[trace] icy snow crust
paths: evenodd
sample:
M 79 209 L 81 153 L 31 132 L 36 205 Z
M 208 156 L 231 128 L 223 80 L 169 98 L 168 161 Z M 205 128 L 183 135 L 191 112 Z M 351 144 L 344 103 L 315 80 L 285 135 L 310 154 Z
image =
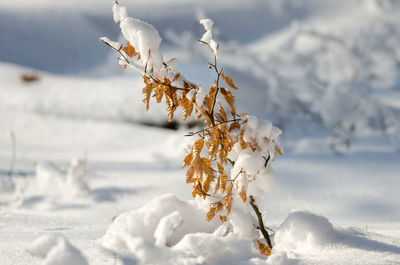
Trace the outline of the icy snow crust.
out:
M 229 224 L 206 223 L 204 210 L 208 205 L 193 201 L 181 167 L 184 149 L 191 139 L 183 137 L 187 132 L 186 128 L 173 131 L 139 125 L 145 121 L 162 125 L 167 119 L 163 105 L 153 104 L 147 113 L 141 101 L 142 78 L 129 70 L 125 71 L 116 63 L 118 55 L 97 40 L 102 36 L 110 36 L 117 48 L 122 37 L 110 14 L 110 1 L 49 1 L 2 0 L 0 14 L 0 168 L 0 264 L 38 265 L 43 264 L 198 264 L 400 264 L 399 152 L 399 65 L 398 2 L 389 0 L 345 1 L 294 0 L 274 1 L 210 1 L 170 0 L 120 1 L 121 5 L 127 4 L 130 16 L 141 18 L 126 24 L 137 23 L 155 43 L 162 37 L 164 41 L 150 49 L 162 51 L 166 58 L 179 58 L 164 62 L 202 86 L 204 96 L 215 76 L 206 67 L 211 50 L 197 43 L 205 31 L 197 20 L 208 16 L 216 23 L 208 31 L 219 41 L 218 62 L 239 88 L 236 97 L 239 111 L 253 114 L 262 119 L 270 120 L 284 130 L 281 140 L 285 151 L 284 158 L 275 158 L 274 165 L 278 181 L 274 188 L 273 172 L 266 172 L 266 183 L 248 182 L 248 188 L 256 192 L 275 191 L 257 199 L 267 226 L 273 230 L 274 249 L 271 257 L 259 256 L 254 239 L 261 237 L 254 227 L 255 217 L 246 214 L 249 209 L 238 207 L 231 214 Z M 16 135 L 16 159 L 12 176 L 8 177 L 12 156 L 11 131 Z M 251 169 L 263 161 L 253 160 L 245 150 L 239 159 Z M 29 83 L 21 81 L 22 74 L 38 76 L 38 81 Z M 131 38 L 140 42 L 141 33 L 136 32 Z M 155 52 L 153 60 L 154 69 L 160 60 Z M 79 166 L 81 158 L 87 158 L 86 167 Z M 248 130 L 245 137 L 255 137 L 256 133 Z M 153 24 L 157 32 L 143 21 Z M 126 15 L 118 11 L 121 20 Z M 150 44 L 143 43 L 144 51 Z M 144 68 L 142 60 L 137 65 Z

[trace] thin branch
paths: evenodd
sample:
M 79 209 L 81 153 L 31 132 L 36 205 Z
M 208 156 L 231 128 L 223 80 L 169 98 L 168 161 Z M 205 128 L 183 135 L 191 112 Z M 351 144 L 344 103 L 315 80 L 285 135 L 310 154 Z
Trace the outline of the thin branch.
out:
M 259 228 L 269 247 L 272 249 L 272 244 L 268 232 L 265 228 L 262 217 L 262 215 L 257 206 L 255 203 L 255 201 L 253 195 L 250 195 L 250 200 L 249 202 L 256 214 L 259 224 Z
M 218 71 L 218 69 L 216 65 L 216 57 L 214 57 L 215 59 L 215 71 L 217 72 L 217 76 L 216 85 L 217 89 L 213 100 L 213 104 L 211 110 L 211 114 L 213 117 L 215 105 L 219 90 L 220 90 L 219 83 L 220 77 L 222 72 L 222 68 L 221 71 Z
M 270 233 L 271 231 L 273 235 L 275 232 L 274 230 L 268 227 L 265 227 L 265 229 L 270 231 Z M 260 227 L 256 225 L 254 225 L 255 229 L 256 229 L 260 230 Z
M 168 84 L 158 80 L 152 76 L 150 74 L 149 76 L 152 80 L 154 82 L 161 85 L 168 86 L 175 89 L 180 90 L 186 91 L 190 91 L 191 89 L 182 88 L 174 86 L 170 84 Z
M 235 165 L 235 161 L 232 160 L 228 158 L 227 159 L 230 163 L 232 166 L 233 168 Z
M 194 132 L 189 132 L 184 136 L 194 136 L 194 135 L 202 133 L 209 130 L 222 124 L 226 124 L 227 123 L 240 121 L 242 119 L 238 119 L 234 118 L 234 119 L 226 121 L 220 122 L 219 123 L 207 128 Z
M 117 52 L 124 58 L 127 64 L 130 64 L 130 62 L 126 57 L 121 51 L 121 50 L 123 46 L 122 44 L 119 49 L 117 49 L 111 45 L 111 44 L 106 41 L 105 41 L 102 39 L 99 40 Z
M 215 54 L 214 56 L 214 64 L 210 63 L 209 62 L 209 66 L 215 70 L 217 74 L 217 78 L 215 84 L 217 88 L 213 101 L 211 112 L 206 111 L 207 116 L 209 117 L 211 122 L 213 126 L 215 125 L 214 116 L 214 110 L 218 93 L 220 89 L 219 84 L 220 77 L 222 72 L 222 68 L 220 72 L 218 69 L 217 62 L 217 58 Z M 208 43 L 201 40 L 198 41 L 208 46 L 210 49 L 210 50 L 214 52 L 214 51 Z M 217 48 L 218 50 L 218 45 Z
M 11 152 L 11 156 L 10 169 L 7 176 L 12 177 L 14 173 L 15 162 L 16 158 L 16 139 L 14 131 L 11 131 L 10 135 L 11 139 L 11 145 L 12 143 Z
M 198 185 L 201 192 L 204 196 L 213 197 L 213 195 L 211 195 L 205 192 L 203 189 L 202 185 L 198 179 Z
M 267 157 L 269 158 L 265 158 L 263 155 L 263 157 L 265 161 L 264 167 L 268 167 L 267 166 L 270 160 L 270 156 Z
M 234 183 L 238 177 L 243 171 L 243 169 L 241 169 L 235 177 L 234 179 L 228 180 L 226 181 L 232 182 L 232 185 L 229 191 L 219 200 L 215 202 L 211 203 L 211 205 L 215 204 L 219 204 L 220 203 L 227 197 L 231 195 L 232 195 L 232 191 L 234 186 Z

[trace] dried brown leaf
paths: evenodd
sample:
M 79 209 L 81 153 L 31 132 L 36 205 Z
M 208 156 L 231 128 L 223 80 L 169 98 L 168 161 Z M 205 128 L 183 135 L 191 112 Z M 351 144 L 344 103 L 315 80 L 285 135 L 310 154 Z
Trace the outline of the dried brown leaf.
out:
M 217 214 L 218 210 L 218 205 L 216 204 L 212 204 L 208 212 L 207 213 L 207 221 L 208 221 L 212 220 L 215 215 Z
M 235 99 L 231 92 L 229 91 L 225 88 L 221 88 L 221 94 L 223 98 L 224 98 L 228 105 L 231 111 L 232 116 L 234 116 L 236 113 L 235 103 Z
M 212 113 L 212 108 L 214 104 L 217 88 L 215 83 L 210 89 L 209 92 L 210 93 L 206 96 L 204 101 L 206 106 L 206 110 L 210 113 Z
M 283 152 L 280 147 L 276 145 L 275 147 L 275 151 L 282 156 L 283 156 Z
M 195 171 L 194 172 L 194 167 L 192 166 L 190 167 L 189 167 L 186 173 L 186 183 L 193 183 L 198 179 L 194 178 L 193 178 Z
M 244 186 L 241 186 L 239 194 L 241 198 L 243 201 L 244 202 L 248 201 L 247 200 L 247 197 Z
M 202 193 L 201 189 L 200 188 L 199 184 L 195 184 L 197 185 L 194 185 L 194 190 L 193 188 L 192 195 L 194 199 L 195 199 L 197 195 L 202 196 L 203 196 Z
M 221 215 L 219 216 L 221 221 L 224 222 L 228 221 L 227 220 L 227 216 L 223 216 Z
M 201 138 L 199 139 L 197 139 L 193 145 L 193 158 L 196 159 L 200 158 L 200 154 L 203 148 L 204 144 L 204 140 Z
M 181 74 L 179 71 L 174 77 L 172 82 L 177 81 L 181 75 Z
M 144 102 L 146 110 L 149 110 L 149 101 L 151 96 L 152 90 L 153 92 L 152 84 L 146 81 L 148 77 L 144 76 L 143 77 L 145 81 L 146 85 L 142 90 L 143 97 L 142 100 Z
M 245 130 L 242 130 L 240 134 L 240 145 L 243 150 L 246 149 L 247 145 L 245 141 L 244 140 L 244 134 Z
M 256 240 L 258 244 L 258 248 L 259 248 L 261 254 L 263 255 L 270 256 L 272 251 L 272 249 L 258 240 Z
M 231 194 L 230 196 L 226 196 L 223 203 L 227 212 L 228 217 L 229 216 L 232 206 L 232 199 Z
M 219 103 L 219 112 L 223 117 L 224 118 L 221 120 L 226 121 L 228 120 L 227 114 L 221 103 Z
M 138 54 L 133 46 L 132 46 L 128 41 L 127 46 L 123 47 L 122 48 L 123 51 L 131 58 L 137 55 Z
M 228 76 L 223 73 L 222 72 L 221 76 L 223 80 L 224 80 L 227 85 L 233 89 L 238 90 L 238 89 L 235 85 L 232 79 Z
M 179 103 L 182 109 L 182 118 L 185 122 L 187 118 L 191 116 L 193 109 L 193 103 L 189 101 L 186 96 L 187 92 L 185 91 L 182 95 L 181 100 L 180 98 Z
M 182 168 L 186 167 L 190 165 L 193 159 L 193 154 L 191 151 L 189 154 L 185 156 L 184 161 L 184 166 L 183 164 Z

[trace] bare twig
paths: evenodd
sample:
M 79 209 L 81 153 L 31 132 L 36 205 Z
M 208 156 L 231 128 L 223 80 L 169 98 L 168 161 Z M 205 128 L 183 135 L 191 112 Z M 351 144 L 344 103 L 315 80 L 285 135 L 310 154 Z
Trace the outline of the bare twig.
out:
M 160 84 L 166 86 L 168 86 L 175 89 L 180 90 L 186 91 L 190 91 L 190 89 L 183 88 L 174 86 L 170 84 L 168 84 L 157 79 L 150 75 L 151 76 L 149 76 L 151 80 L 155 83 Z
M 226 180 L 233 183 L 232 184 L 232 185 L 229 191 L 219 200 L 215 202 L 211 203 L 211 205 L 215 204 L 219 204 L 220 203 L 227 197 L 232 195 L 232 191 L 233 189 L 234 183 L 240 174 L 243 173 L 243 169 L 241 169 L 235 177 L 234 179 Z
M 122 44 L 119 49 L 117 49 L 111 45 L 111 44 L 106 41 L 102 39 L 99 40 L 117 52 L 123 57 L 127 64 L 130 64 L 130 62 L 126 57 L 121 51 L 121 50 L 123 46 Z
M 212 125 L 215 126 L 214 115 L 214 110 L 218 93 L 220 89 L 219 82 L 221 74 L 223 69 L 219 70 L 217 64 L 217 57 L 218 56 L 214 55 L 214 63 L 209 63 L 209 67 L 214 69 L 215 70 L 217 74 L 217 78 L 215 82 L 216 88 L 216 92 L 213 101 L 211 112 L 206 111 L 207 116 L 209 117 Z M 210 48 L 210 50 L 214 52 L 214 51 L 208 43 L 201 40 L 198 41 L 203 44 L 204 44 Z M 218 50 L 218 45 L 217 48 Z
M 265 158 L 263 155 L 263 157 L 265 161 L 264 167 L 268 167 L 267 166 L 270 160 L 270 156 L 267 157 L 269 158 Z
M 265 228 L 262 217 L 262 215 L 257 206 L 255 203 L 255 201 L 253 195 L 250 195 L 250 200 L 249 202 L 253 209 L 256 214 L 259 224 L 259 228 L 269 247 L 272 249 L 272 244 L 268 232 Z
M 222 124 L 226 124 L 227 123 L 240 121 L 242 119 L 236 119 L 237 118 L 230 120 L 217 123 L 219 124 L 215 124 L 212 126 L 195 132 L 189 132 L 184 136 L 193 136 L 209 130 Z
M 12 143 L 11 152 L 11 156 L 10 169 L 8 173 L 8 176 L 11 177 L 13 176 L 14 172 L 16 156 L 16 139 L 14 131 L 11 131 L 10 135 L 11 139 L 11 145 Z

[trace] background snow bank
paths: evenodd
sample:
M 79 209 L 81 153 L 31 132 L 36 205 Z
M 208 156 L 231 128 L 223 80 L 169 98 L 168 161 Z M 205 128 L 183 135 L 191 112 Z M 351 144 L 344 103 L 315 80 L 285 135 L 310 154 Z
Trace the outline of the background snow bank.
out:
M 59 199 L 63 198 L 67 199 L 83 197 L 88 197 L 90 192 L 87 182 L 87 178 L 88 176 L 86 167 L 86 163 L 87 163 L 85 159 L 73 159 L 70 163 L 67 171 L 62 171 L 55 165 L 49 162 L 45 163 L 39 163 L 36 167 L 36 175 L 38 187 L 41 194 L 46 194 Z
M 12 193 L 14 192 L 16 187 L 15 188 L 15 183 L 12 177 L 8 176 L 4 176 L 0 175 L 0 193 L 3 194 L 7 194 Z

